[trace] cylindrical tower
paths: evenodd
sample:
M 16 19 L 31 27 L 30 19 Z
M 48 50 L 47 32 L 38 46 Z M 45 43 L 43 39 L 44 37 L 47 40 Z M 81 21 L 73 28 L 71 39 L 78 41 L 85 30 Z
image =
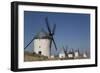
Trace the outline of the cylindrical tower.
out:
M 35 53 L 40 54 L 45 56 L 50 57 L 50 46 L 51 38 L 46 32 L 42 31 L 38 33 L 34 38 L 34 48 L 33 49 Z

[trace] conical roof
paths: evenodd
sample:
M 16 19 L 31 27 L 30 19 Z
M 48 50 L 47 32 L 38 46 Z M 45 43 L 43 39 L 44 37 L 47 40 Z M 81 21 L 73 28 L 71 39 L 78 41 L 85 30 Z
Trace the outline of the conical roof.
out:
M 34 39 L 51 39 L 51 36 L 48 34 L 50 33 L 48 33 L 42 29 L 42 30 L 35 35 Z

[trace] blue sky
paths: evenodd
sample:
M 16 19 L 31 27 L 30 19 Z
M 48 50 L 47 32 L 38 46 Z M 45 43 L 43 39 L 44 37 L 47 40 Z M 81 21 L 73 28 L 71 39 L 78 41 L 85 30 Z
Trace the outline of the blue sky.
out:
M 45 20 L 45 17 L 49 17 L 48 18 L 51 28 L 53 27 L 53 24 L 56 24 L 56 28 L 54 37 L 58 48 L 58 52 L 62 51 L 60 50 L 62 47 L 67 45 L 70 51 L 71 48 L 76 49 L 80 48 L 78 49 L 81 51 L 89 51 L 90 49 L 90 15 L 88 14 L 71 13 L 59 13 L 51 12 L 53 13 L 49 12 L 39 12 L 29 11 L 25 11 L 24 14 L 24 48 L 36 34 L 37 33 L 43 28 L 47 31 Z M 33 41 L 32 43 L 29 47 L 28 46 L 26 50 L 31 51 L 32 51 L 33 47 Z M 53 44 L 52 47 L 52 52 L 53 54 L 55 50 Z

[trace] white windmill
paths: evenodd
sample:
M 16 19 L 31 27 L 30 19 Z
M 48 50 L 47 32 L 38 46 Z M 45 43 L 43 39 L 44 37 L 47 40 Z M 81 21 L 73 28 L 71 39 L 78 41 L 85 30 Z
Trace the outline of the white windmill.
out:
M 43 29 L 34 37 L 34 42 L 33 40 L 34 44 L 34 48 L 33 49 L 36 54 L 38 54 L 46 56 L 50 56 L 50 44 L 51 38 L 48 33 L 44 32 Z
M 56 25 L 55 23 L 54 26 L 52 30 L 52 32 L 50 26 L 50 25 L 48 21 L 48 20 L 47 16 L 45 19 L 48 32 L 47 32 L 42 29 L 31 41 L 25 48 L 27 48 L 32 42 L 33 40 L 34 44 L 34 48 L 33 49 L 36 54 L 44 55 L 45 56 L 50 57 L 51 55 L 51 50 L 52 42 L 54 44 L 56 51 L 57 49 L 57 48 L 53 35 L 54 37 Z
M 59 54 L 59 58 L 65 58 L 66 57 L 64 49 L 64 47 L 63 47 L 60 52 Z
M 74 58 L 79 58 L 80 57 L 80 53 L 79 49 L 77 50 L 75 50 L 74 54 Z
M 87 58 L 88 56 L 87 57 L 87 52 L 84 52 L 83 54 L 83 58 Z
M 68 53 L 68 58 L 70 59 L 74 59 L 74 50 L 72 48 Z

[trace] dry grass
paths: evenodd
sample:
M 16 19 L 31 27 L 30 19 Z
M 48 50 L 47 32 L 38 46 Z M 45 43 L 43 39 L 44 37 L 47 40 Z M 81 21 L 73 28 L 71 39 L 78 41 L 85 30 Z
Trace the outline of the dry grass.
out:
M 29 53 L 25 53 L 24 56 L 24 61 L 39 61 L 48 60 L 48 57 L 41 55 Z
M 83 57 L 77 58 L 73 59 L 75 58 L 71 59 L 72 58 L 61 58 L 57 57 L 53 58 L 49 58 L 46 56 L 41 55 L 37 54 L 29 53 L 30 52 L 25 52 L 24 55 L 24 60 L 25 62 L 38 61 L 46 61 L 50 60 L 48 61 L 53 60 L 69 60 L 82 59 L 88 59 L 86 58 L 81 58 Z

